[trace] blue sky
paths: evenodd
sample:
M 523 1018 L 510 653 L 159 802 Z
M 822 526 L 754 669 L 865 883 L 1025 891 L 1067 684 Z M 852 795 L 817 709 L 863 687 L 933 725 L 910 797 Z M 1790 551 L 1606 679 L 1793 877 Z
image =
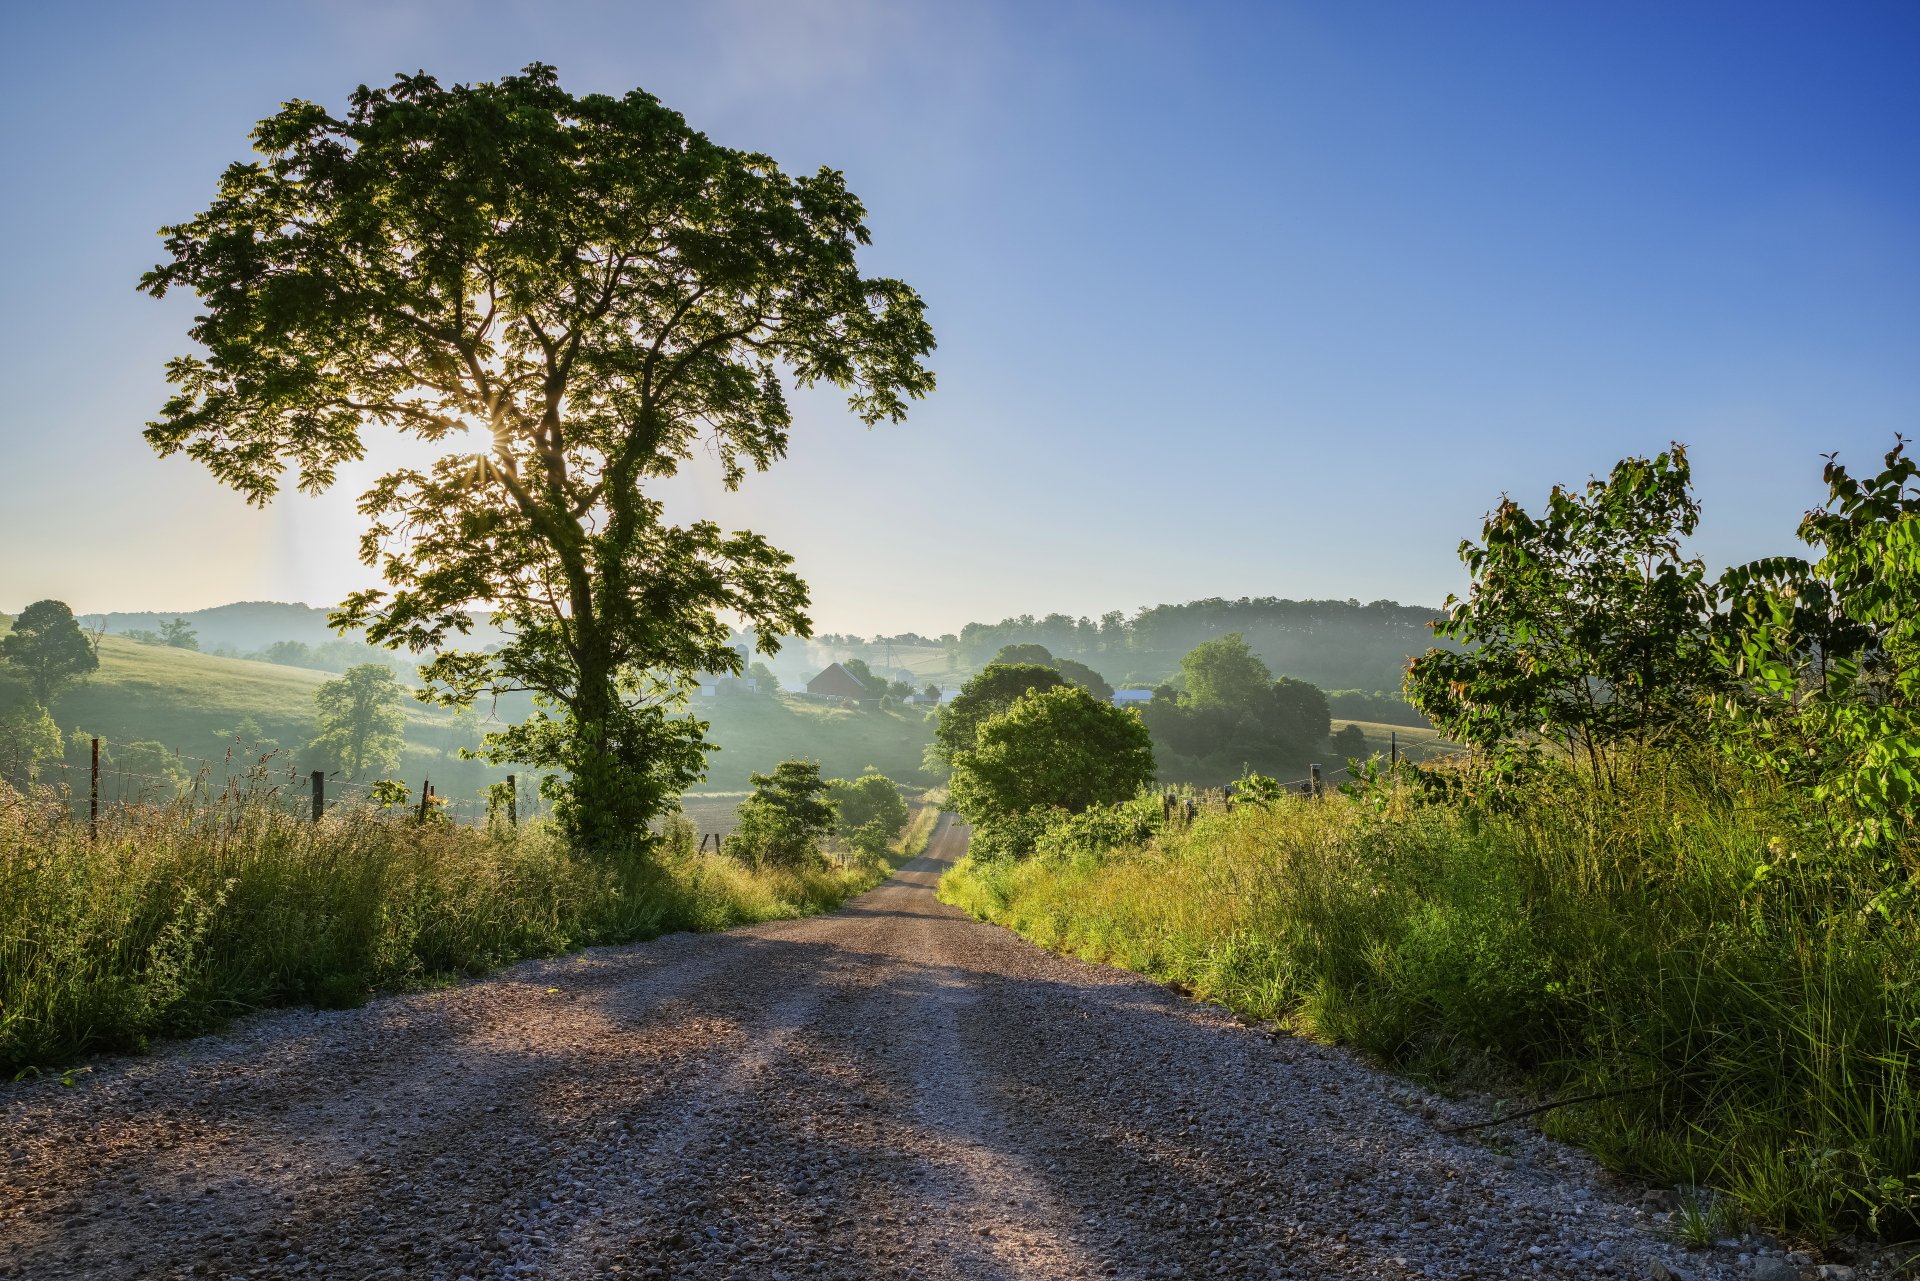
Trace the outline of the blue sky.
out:
M 870 208 L 872 270 L 906 277 L 930 302 L 941 388 L 904 426 L 864 430 L 827 395 L 804 396 L 791 459 L 731 496 L 700 473 L 675 486 L 674 510 L 760 530 L 797 555 L 823 631 L 933 631 L 1021 612 L 1091 613 L 1219 594 L 1437 601 L 1463 583 L 1453 550 L 1503 490 L 1524 502 L 1675 438 L 1690 443 L 1706 515 L 1697 549 L 1715 564 L 1787 550 L 1827 449 L 1866 465 L 1920 416 L 1920 12 L 1896 5 L 826 3 L 610 4 L 15 5 L 3 22 L 14 65 L 0 93 L 0 229 L 8 305 L 0 311 L 0 609 L 52 594 L 81 609 L 192 608 L 237 599 L 334 600 L 366 579 L 353 559 L 352 489 L 253 512 L 182 459 L 156 460 L 138 435 L 163 398 L 162 361 L 184 350 L 192 299 L 140 297 L 133 281 L 158 258 L 157 228 L 201 209 L 254 121 L 293 96 L 338 106 L 353 85 L 424 67 L 446 81 L 484 79 L 547 60 L 574 92 L 648 88 L 720 142 L 768 151 L 790 170 L 839 167 Z

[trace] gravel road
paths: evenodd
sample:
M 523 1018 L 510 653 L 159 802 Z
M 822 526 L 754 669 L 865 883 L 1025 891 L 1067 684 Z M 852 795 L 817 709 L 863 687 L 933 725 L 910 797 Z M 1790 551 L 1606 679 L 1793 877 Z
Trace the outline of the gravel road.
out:
M 1056 957 L 936 902 L 932 889 L 966 838 L 946 819 L 926 854 L 885 885 L 828 916 L 530 962 L 454 990 L 379 1000 L 357 1011 L 279 1011 L 142 1058 L 108 1061 L 66 1089 L 55 1079 L 0 1086 L 0 1278 L 716 1278 L 1647 1277 L 1659 1259 L 1685 1279 L 1749 1276 L 1772 1260 L 1682 1252 L 1582 1157 L 1530 1134 L 1503 1150 L 1435 1128 L 1467 1113 L 1329 1048 L 1265 1034 L 1132 975 Z

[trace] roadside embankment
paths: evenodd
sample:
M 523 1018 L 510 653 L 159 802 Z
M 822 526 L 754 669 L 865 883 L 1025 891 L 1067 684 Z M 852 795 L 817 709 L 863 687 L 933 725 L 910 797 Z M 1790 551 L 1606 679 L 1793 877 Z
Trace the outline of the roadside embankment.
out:
M 748 868 L 724 857 L 689 852 L 617 864 L 575 853 L 543 825 L 467 827 L 346 808 L 314 824 L 258 797 L 234 797 L 212 810 L 187 804 L 125 808 L 104 816 L 97 841 L 58 804 L 8 791 L 0 805 L 0 1073 L 69 1064 L 88 1052 L 139 1049 L 152 1038 L 208 1031 L 239 1013 L 282 1004 L 355 1006 L 373 992 L 417 989 L 590 945 L 636 941 L 676 930 L 713 930 L 816 913 L 870 888 L 923 846 L 937 814 L 918 813 L 886 865 L 829 859 L 812 868 Z
M 1850 1233 L 1899 1235 L 1915 1228 L 1920 1185 L 1920 923 L 1903 869 L 1823 844 L 1792 803 L 1760 784 L 1671 761 L 1650 785 L 1610 796 L 1570 779 L 1552 780 L 1498 808 L 1425 802 L 1404 791 L 1365 800 L 1284 798 L 1165 827 L 1146 842 L 1109 849 L 1041 841 L 1043 855 L 1021 862 L 962 861 L 942 882 L 942 898 L 1058 951 L 1131 968 L 1258 1019 L 1361 1049 L 1424 1080 L 1484 1085 L 1537 1102 L 1596 1095 L 1541 1116 L 1543 1129 L 1587 1146 L 1611 1166 L 1655 1184 L 1719 1190 L 1682 1198 L 1675 1231 L 1713 1237 L 1744 1218 L 1831 1242 Z

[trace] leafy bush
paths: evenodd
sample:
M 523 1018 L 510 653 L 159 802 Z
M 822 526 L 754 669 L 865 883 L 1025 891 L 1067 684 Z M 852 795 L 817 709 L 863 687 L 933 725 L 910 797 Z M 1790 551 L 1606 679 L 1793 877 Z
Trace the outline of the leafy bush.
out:
M 723 851 L 749 867 L 799 869 L 824 865 L 820 842 L 832 829 L 836 813 L 816 762 L 791 760 L 781 762 L 770 775 L 752 774 L 755 792 L 738 806 L 736 830 L 726 838 Z
M 36 703 L 25 703 L 0 711 L 0 779 L 8 779 L 23 785 L 33 776 L 36 767 L 40 762 L 59 758 L 64 750 L 63 735 L 45 708 Z
M 1801 522 L 1800 537 L 1824 554 L 1814 563 L 1782 556 L 1730 570 L 1724 581 L 1730 605 L 1720 660 L 1742 685 L 1726 702 L 1730 732 L 1724 740 L 1737 753 L 1831 804 L 1833 817 L 1859 843 L 1882 846 L 1914 836 L 1920 800 L 1920 470 L 1898 440 L 1877 475 L 1857 479 L 1836 459 L 1829 459 L 1825 472 L 1829 501 Z
M 1331 735 L 1329 740 L 1328 753 L 1331 760 L 1336 761 L 1358 760 L 1365 759 L 1368 754 L 1368 747 L 1364 731 L 1355 725 L 1346 725 Z
M 1719 690 L 1723 678 L 1711 659 L 1709 625 L 1717 596 L 1700 559 L 1683 556 L 1679 542 L 1694 532 L 1700 515 L 1683 446 L 1649 459 L 1628 458 L 1577 492 L 1556 485 L 1538 518 L 1507 498 L 1484 521 L 1481 544 L 1462 542 L 1459 555 L 1474 579 L 1466 599 L 1449 597 L 1447 618 L 1434 626 L 1435 636 L 1467 647 L 1461 651 L 1433 649 L 1410 664 L 1404 687 L 1410 702 L 1451 739 L 1506 758 L 1529 756 L 1542 739 L 1603 774 L 1624 758 L 1606 749 L 1626 743 L 1640 747 L 1699 726 L 1703 698 Z
M 906 825 L 909 815 L 908 807 L 895 782 L 876 771 L 869 770 L 855 780 L 835 779 L 827 781 L 828 793 L 835 809 L 836 829 L 844 833 L 874 823 L 880 823 L 890 840 Z
M 884 775 L 870 770 L 854 780 L 835 779 L 826 781 L 835 811 L 835 830 L 860 859 L 876 864 L 885 860 L 891 843 L 908 824 L 909 809 L 896 784 Z
M 1056 812 L 1033 842 L 1034 857 L 1059 859 L 1077 856 L 1099 856 L 1117 848 L 1142 845 L 1158 834 L 1164 824 L 1164 809 L 1158 796 L 1144 795 L 1116 804 L 1094 806 L 1079 814 Z
M 951 793 L 954 806 L 973 823 L 984 847 L 1024 856 L 1055 809 L 1075 814 L 1097 805 L 1117 803 L 1133 796 L 1153 781 L 1154 761 L 1147 730 L 1134 714 L 1098 701 L 1078 686 L 1065 685 L 1032 692 L 1017 699 L 1006 712 L 981 723 L 972 748 L 956 755 Z

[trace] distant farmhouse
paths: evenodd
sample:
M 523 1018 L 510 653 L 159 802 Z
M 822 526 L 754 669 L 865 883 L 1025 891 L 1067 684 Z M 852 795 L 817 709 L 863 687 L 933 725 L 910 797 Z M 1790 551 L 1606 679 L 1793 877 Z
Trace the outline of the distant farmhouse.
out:
M 711 698 L 729 694 L 745 694 L 758 692 L 759 682 L 755 679 L 712 674 L 704 674 L 699 678 L 698 692 L 701 696 Z
M 807 682 L 808 693 L 820 697 L 835 698 L 858 702 L 871 700 L 875 695 L 839 662 L 835 662 Z
M 701 696 L 711 698 L 726 694 L 757 693 L 759 682 L 754 678 L 733 676 L 722 673 L 707 672 L 698 676 L 698 691 Z M 730 646 L 740 657 L 741 671 L 747 670 L 751 662 L 753 650 L 749 641 L 734 641 Z

